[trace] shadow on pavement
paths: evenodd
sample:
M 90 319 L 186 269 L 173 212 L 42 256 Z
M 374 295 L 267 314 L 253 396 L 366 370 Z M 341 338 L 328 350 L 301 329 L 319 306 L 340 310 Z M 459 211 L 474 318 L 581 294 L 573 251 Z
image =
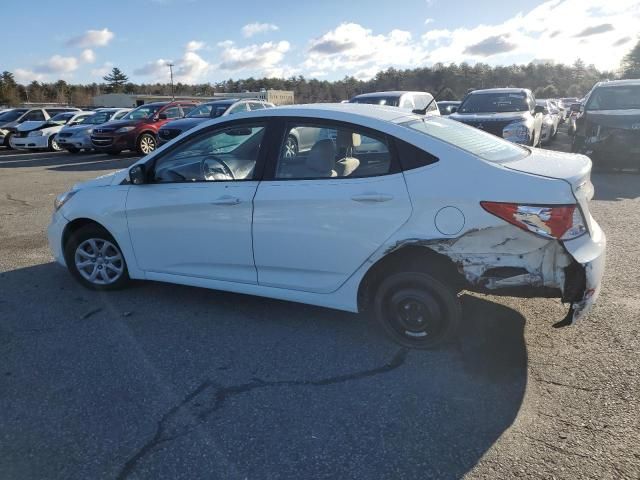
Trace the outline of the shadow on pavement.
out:
M 0 431 L 0 469 L 9 478 L 178 478 L 188 474 L 188 478 L 301 478 L 357 478 L 460 478 L 474 466 L 514 420 L 522 402 L 527 381 L 527 354 L 523 336 L 525 319 L 514 310 L 476 296 L 463 296 L 465 325 L 459 340 L 445 351 L 407 351 L 387 341 L 362 316 L 275 300 L 159 283 L 138 283 L 128 290 L 108 293 L 91 292 L 77 285 L 61 266 L 46 264 L 0 274 Z
M 628 173 L 593 173 L 591 179 L 595 189 L 594 200 L 615 201 L 625 199 L 635 199 L 640 197 L 640 175 L 636 172 L 630 172 Z
M 0 156 L 0 169 L 21 168 L 45 167 L 50 170 L 59 171 L 96 171 L 101 170 L 125 168 L 129 166 L 135 161 L 141 157 L 136 153 L 122 154 L 117 157 L 98 153 L 92 154 L 78 154 L 56 153 L 49 155 L 30 155 L 26 154 L 15 157 L 6 157 Z

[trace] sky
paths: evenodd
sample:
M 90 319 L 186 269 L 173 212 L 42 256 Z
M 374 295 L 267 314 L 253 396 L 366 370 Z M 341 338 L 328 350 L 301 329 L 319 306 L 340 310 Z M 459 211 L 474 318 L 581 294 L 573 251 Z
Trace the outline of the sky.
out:
M 28 9 L 13 3 L 3 7 L 1 34 L 4 40 L 0 69 L 13 72 L 18 83 L 64 80 L 73 83 L 99 82 L 116 65 L 135 83 L 167 82 L 169 78 L 167 63 L 174 63 L 174 80 L 185 83 L 203 83 L 263 76 L 287 77 L 301 75 L 310 78 L 334 80 L 349 76 L 365 80 L 386 68 L 411 68 L 461 62 L 503 65 L 536 62 L 572 63 L 578 58 L 603 70 L 617 69 L 622 58 L 640 38 L 640 0 L 401 0 L 345 0 L 297 1 L 269 0 L 233 2 L 206 0 L 30 0 Z

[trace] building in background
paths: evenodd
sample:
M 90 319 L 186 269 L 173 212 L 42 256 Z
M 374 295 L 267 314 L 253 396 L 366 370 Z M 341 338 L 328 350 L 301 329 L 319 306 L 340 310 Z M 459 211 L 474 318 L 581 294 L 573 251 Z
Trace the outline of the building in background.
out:
M 217 99 L 234 98 L 254 98 L 262 100 L 278 105 L 289 105 L 294 104 L 294 91 L 272 90 L 263 90 L 258 92 L 216 93 L 212 96 L 175 96 L 175 100 L 187 100 L 204 102 Z M 114 107 L 127 108 L 136 107 L 147 103 L 172 100 L 172 96 L 164 95 L 132 94 L 115 93 L 99 95 L 93 97 L 93 105 L 97 107 Z

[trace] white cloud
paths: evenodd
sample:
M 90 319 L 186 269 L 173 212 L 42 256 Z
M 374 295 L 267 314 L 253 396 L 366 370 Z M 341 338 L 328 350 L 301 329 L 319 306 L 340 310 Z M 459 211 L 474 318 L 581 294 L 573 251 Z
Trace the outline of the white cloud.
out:
M 76 57 L 64 57 L 60 55 L 54 55 L 48 60 L 37 65 L 34 69 L 35 72 L 49 74 L 67 74 L 77 70 L 79 63 Z
M 241 47 L 236 46 L 233 41 L 227 41 L 217 44 L 224 49 L 221 54 L 221 62 L 218 67 L 223 70 L 232 71 L 248 70 L 269 76 L 283 76 L 289 73 L 281 64 L 285 54 L 290 50 L 290 45 L 288 41 L 273 42 L 269 42 Z
M 243 26 L 241 30 L 244 37 L 249 38 L 255 35 L 279 30 L 279 27 L 273 24 L 267 23 L 261 23 L 255 22 Z
M 68 46 L 81 48 L 96 47 L 103 47 L 108 45 L 115 35 L 107 28 L 100 30 L 88 30 L 83 34 L 77 36 L 70 39 L 66 42 Z
M 114 65 L 112 62 L 105 62 L 101 67 L 95 68 L 90 71 L 91 76 L 94 77 L 100 77 L 100 79 L 109 73 L 110 73 Z
M 558 63 L 571 64 L 578 57 L 600 69 L 616 69 L 629 48 L 627 42 L 620 40 L 630 37 L 636 38 L 640 15 L 640 3 L 636 0 L 618 0 L 614 2 L 602 2 L 598 0 L 549 0 L 527 12 L 520 13 L 504 22 L 490 25 L 480 25 L 471 28 L 429 30 L 421 37 L 424 48 L 429 52 L 430 61 L 444 63 L 466 61 L 472 63 L 479 61 L 495 64 L 507 64 L 513 62 L 527 62 L 542 56 Z
M 92 49 L 85 49 L 80 53 L 80 58 L 83 62 L 87 63 L 91 63 L 95 62 L 96 59 L 95 54 Z
M 210 72 L 212 65 L 195 52 L 202 49 L 206 46 L 204 42 L 194 40 L 187 43 L 183 55 L 178 59 L 173 60 L 165 59 L 158 59 L 147 63 L 141 67 L 134 70 L 134 75 L 155 77 L 154 81 L 162 82 L 169 81 L 170 77 L 170 70 L 168 64 L 173 63 L 174 80 L 181 83 L 192 84 L 205 79 L 206 75 Z
M 425 26 L 426 25 L 433 23 L 435 20 L 432 18 L 426 18 L 424 22 Z
M 27 84 L 33 81 L 44 81 L 48 79 L 47 75 L 35 72 L 33 70 L 18 68 L 14 70 L 14 77 L 17 83 L 23 84 Z
M 189 52 L 194 52 L 202 49 L 206 46 L 205 42 L 193 40 L 189 42 L 185 45 L 185 50 Z
M 305 68 L 309 70 L 357 72 L 363 77 L 367 75 L 372 71 L 392 66 L 418 67 L 426 61 L 426 53 L 419 42 L 414 41 L 410 32 L 396 29 L 391 31 L 387 34 L 373 34 L 372 30 L 355 23 L 343 23 L 336 28 L 311 41 L 304 64 Z

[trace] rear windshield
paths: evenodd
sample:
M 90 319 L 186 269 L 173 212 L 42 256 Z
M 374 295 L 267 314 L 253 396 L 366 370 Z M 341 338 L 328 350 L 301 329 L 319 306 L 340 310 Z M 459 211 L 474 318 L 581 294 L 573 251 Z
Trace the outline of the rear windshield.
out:
M 518 92 L 514 93 L 485 93 L 471 94 L 466 97 L 458 109 L 458 113 L 481 113 L 529 111 L 526 94 Z
M 520 159 L 529 155 L 529 150 L 491 134 L 459 122 L 436 116 L 406 121 L 402 125 L 450 144 L 464 150 L 489 162 L 502 163 Z
M 368 96 L 366 97 L 355 97 L 350 100 L 350 103 L 368 104 L 383 105 L 398 107 L 399 103 L 399 97 L 385 96 Z
M 629 85 L 627 86 L 605 87 L 596 88 L 591 94 L 586 109 L 589 110 L 615 110 L 640 109 L 640 85 Z

